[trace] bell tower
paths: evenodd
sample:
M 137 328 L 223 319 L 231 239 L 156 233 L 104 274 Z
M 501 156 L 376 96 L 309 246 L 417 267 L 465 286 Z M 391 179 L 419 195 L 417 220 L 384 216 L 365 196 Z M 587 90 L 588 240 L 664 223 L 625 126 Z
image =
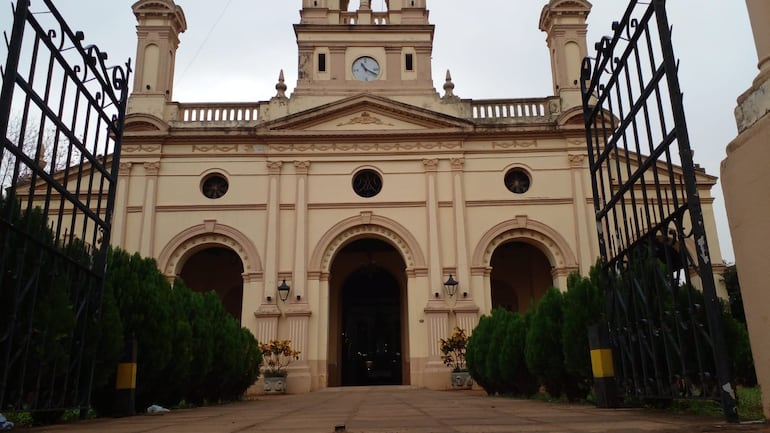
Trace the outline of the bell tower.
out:
M 587 28 L 586 20 L 592 8 L 592 4 L 586 0 L 550 0 L 542 11 L 539 26 L 541 31 L 547 32 L 547 42 L 550 52 L 554 91 L 554 95 L 561 97 L 562 111 L 566 111 L 582 104 L 580 85 L 580 72 L 583 58 L 587 56 L 587 44 L 586 40 Z
M 176 52 L 179 45 L 179 35 L 185 31 L 187 27 L 185 16 L 180 6 L 176 5 L 173 0 L 139 0 L 131 6 L 137 20 L 137 56 L 133 90 L 129 107 L 129 111 L 140 111 L 150 113 L 162 118 L 163 110 L 166 103 L 172 100 Z
M 303 0 L 300 23 L 294 25 L 298 48 L 298 79 L 293 96 L 307 96 L 342 97 L 362 93 L 371 93 L 386 96 L 437 96 L 432 80 L 431 59 L 433 45 L 434 27 L 428 20 L 429 13 L 426 7 L 426 0 L 386 0 L 387 11 L 372 11 L 371 0 L 360 0 L 358 10 L 348 10 L 351 3 L 347 0 Z

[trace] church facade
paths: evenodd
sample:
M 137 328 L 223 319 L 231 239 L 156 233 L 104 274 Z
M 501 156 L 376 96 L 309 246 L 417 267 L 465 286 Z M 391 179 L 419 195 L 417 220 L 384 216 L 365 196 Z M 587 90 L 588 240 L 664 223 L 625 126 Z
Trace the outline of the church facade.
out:
M 137 65 L 124 136 L 112 239 L 114 245 L 155 258 L 168 279 L 180 278 L 195 291 L 216 290 L 228 310 L 261 341 L 289 338 L 302 355 L 289 371 L 289 392 L 305 392 L 333 386 L 405 384 L 441 389 L 449 387 L 449 370 L 441 363 L 438 342 L 456 326 L 469 330 L 496 306 L 523 312 L 552 286 L 565 290 L 567 277 L 573 270 L 586 274 L 599 255 L 578 81 L 581 59 L 587 55 L 586 20 L 592 6 L 587 0 L 550 0 L 539 18 L 552 60 L 553 94 L 537 99 L 472 100 L 455 97 L 449 72 L 441 92 L 433 85 L 431 63 L 434 30 L 425 0 L 387 0 L 387 11 L 373 11 L 366 0 L 355 10 L 348 10 L 348 0 L 303 0 L 299 23 L 294 25 L 298 48 L 298 78 L 290 96 L 282 72 L 272 100 L 252 103 L 181 103 L 173 100 L 174 62 L 180 35 L 188 27 L 182 9 L 171 0 L 140 0 L 132 6 L 138 21 Z M 720 257 L 709 191 L 717 179 L 703 173 L 699 184 L 714 257 Z

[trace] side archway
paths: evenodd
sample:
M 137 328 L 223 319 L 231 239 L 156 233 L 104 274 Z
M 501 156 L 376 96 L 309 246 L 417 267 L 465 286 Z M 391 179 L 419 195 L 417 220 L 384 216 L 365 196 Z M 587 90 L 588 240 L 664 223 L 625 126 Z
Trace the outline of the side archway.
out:
M 261 260 L 256 248 L 246 235 L 232 227 L 219 223 L 215 220 L 205 220 L 203 224 L 191 227 L 178 234 L 167 243 L 158 257 L 158 266 L 166 276 L 172 278 L 178 274 L 185 261 L 194 254 L 204 249 L 212 247 L 225 247 L 233 250 L 240 258 L 243 264 L 243 275 L 262 277 L 263 271 Z
M 499 307 L 523 313 L 533 304 L 538 303 L 550 286 L 556 286 L 566 290 L 566 276 L 574 270 L 578 269 L 577 261 L 565 239 L 557 232 L 543 223 L 531 220 L 525 216 L 519 216 L 512 220 L 501 223 L 491 229 L 483 236 L 474 253 L 472 264 L 476 273 L 483 270 L 485 293 L 485 304 L 489 310 Z
M 482 237 L 474 251 L 472 262 L 473 268 L 485 268 L 490 266 L 492 255 L 499 246 L 505 243 L 515 241 L 529 244 L 539 249 L 548 259 L 551 265 L 555 270 L 568 269 L 573 270 L 578 268 L 578 263 L 575 255 L 564 237 L 549 226 L 524 216 L 517 216 L 515 219 L 503 222 L 492 228 Z

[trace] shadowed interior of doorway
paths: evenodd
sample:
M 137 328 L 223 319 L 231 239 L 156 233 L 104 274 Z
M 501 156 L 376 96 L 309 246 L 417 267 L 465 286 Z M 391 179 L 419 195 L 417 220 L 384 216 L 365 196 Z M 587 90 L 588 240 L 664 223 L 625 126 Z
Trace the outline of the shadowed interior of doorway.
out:
M 330 280 L 331 302 L 329 386 L 402 385 L 408 376 L 408 340 L 405 314 L 406 296 L 405 264 L 399 252 L 387 242 L 375 239 L 360 239 L 349 244 L 338 253 L 332 266 Z
M 215 291 L 224 305 L 225 310 L 240 322 L 242 309 L 243 295 L 243 264 L 238 254 L 229 248 L 211 247 L 197 252 L 188 258 L 181 271 L 180 277 L 188 287 L 197 292 L 204 292 Z
M 491 282 L 492 304 L 493 308 L 503 307 L 511 311 L 525 313 L 531 304 L 537 304 L 547 291 L 553 284 L 553 278 L 551 274 L 551 265 L 546 256 L 535 246 L 522 242 L 509 242 L 498 247 L 494 252 L 491 259 Z

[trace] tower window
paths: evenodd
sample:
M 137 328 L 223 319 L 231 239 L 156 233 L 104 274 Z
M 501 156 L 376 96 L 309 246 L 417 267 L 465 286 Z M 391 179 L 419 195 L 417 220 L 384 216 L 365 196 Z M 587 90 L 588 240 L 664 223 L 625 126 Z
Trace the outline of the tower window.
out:
M 408 71 L 413 71 L 414 69 L 413 58 L 413 54 L 406 54 L 405 57 L 405 69 Z
M 321 72 L 326 72 L 326 54 L 324 53 L 319 53 L 318 56 L 318 71 Z

